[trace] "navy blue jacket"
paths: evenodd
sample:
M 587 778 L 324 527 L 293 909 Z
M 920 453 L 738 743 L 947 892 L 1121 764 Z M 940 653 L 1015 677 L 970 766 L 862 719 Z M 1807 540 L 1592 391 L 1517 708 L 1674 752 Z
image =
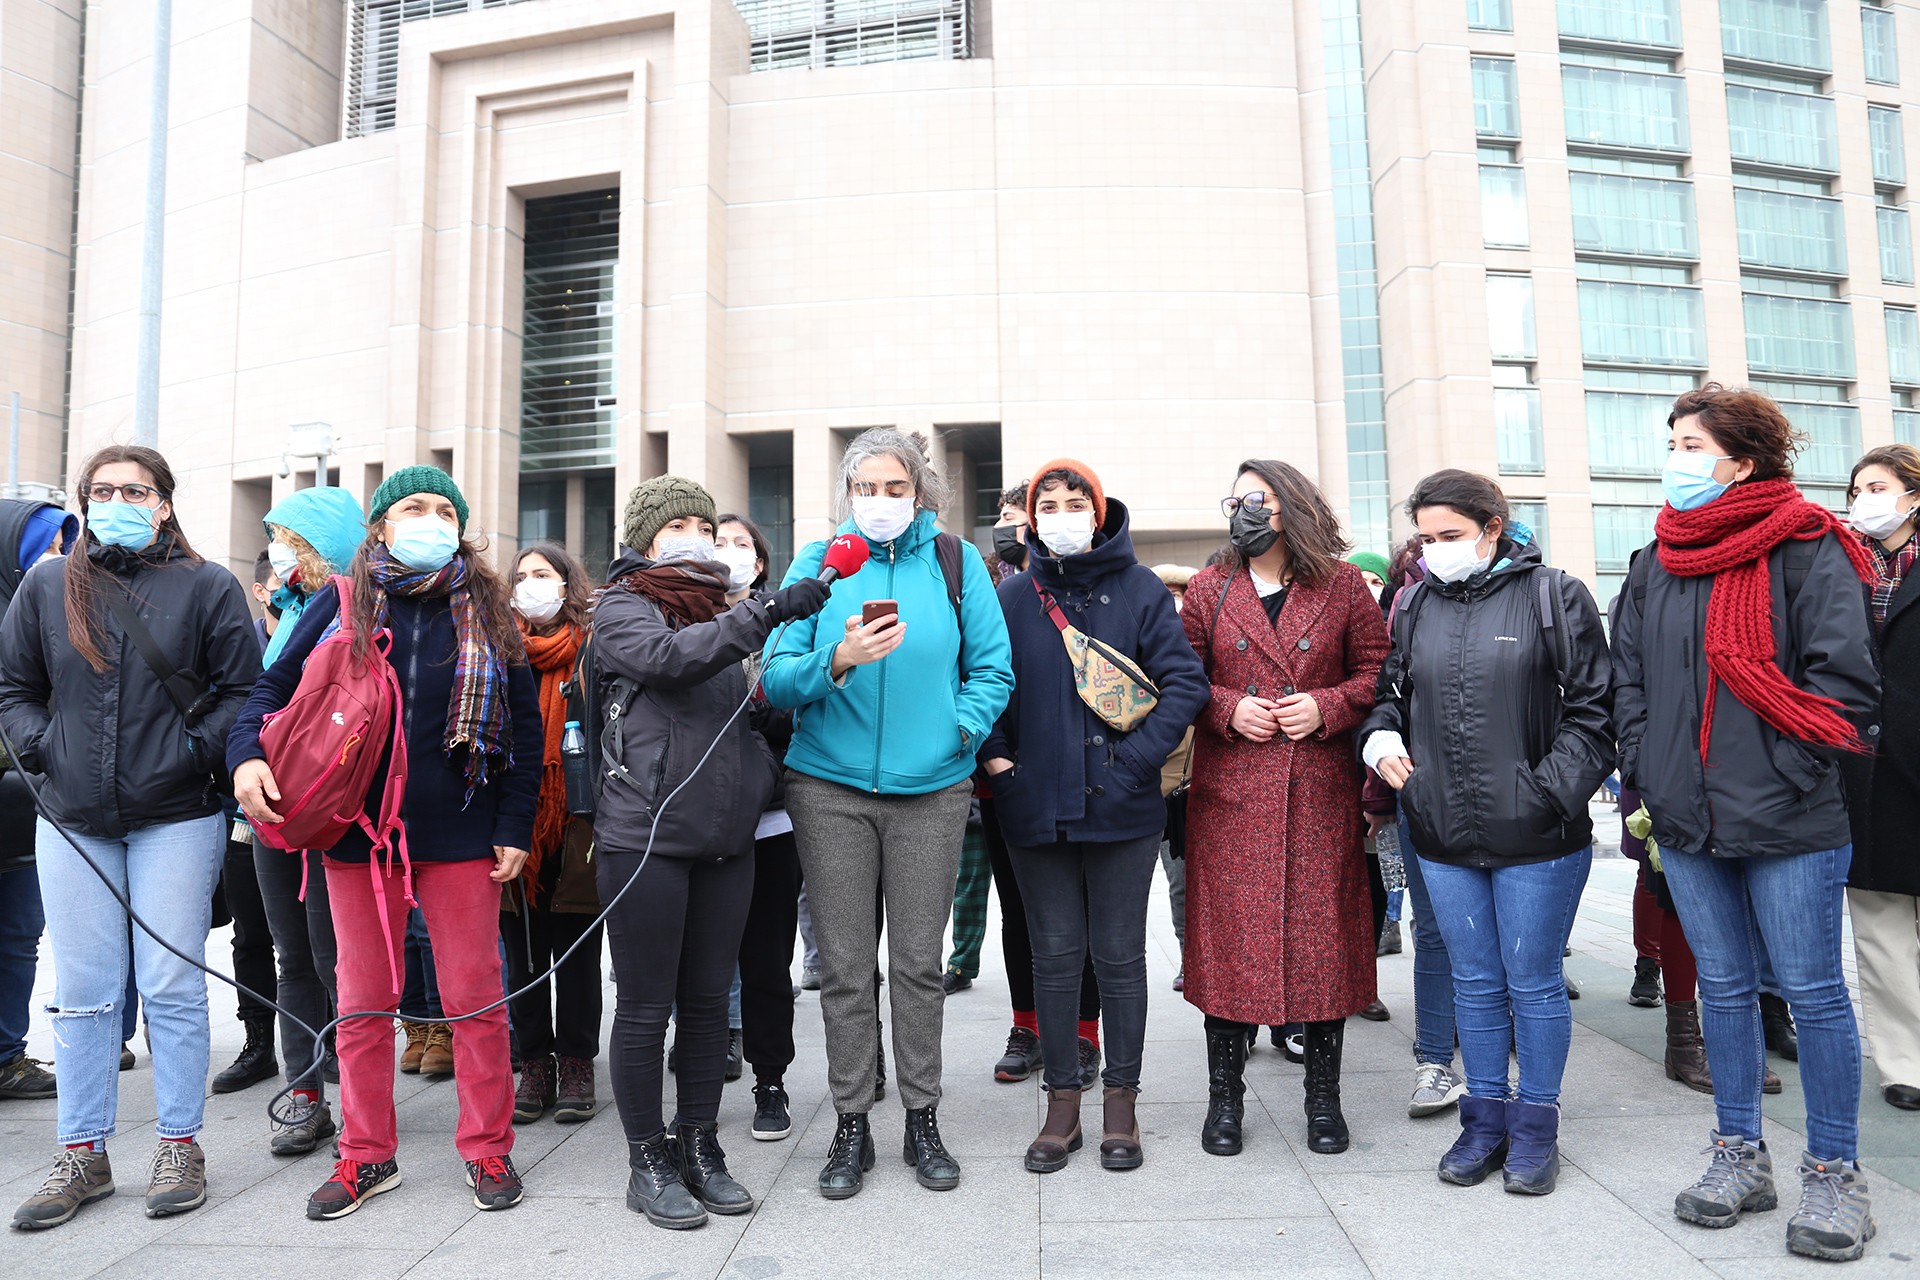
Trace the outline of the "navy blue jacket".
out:
M 1125 505 L 1109 499 L 1107 519 L 1087 553 L 1055 558 L 1036 537 L 1030 540 L 1030 569 L 1005 579 L 997 589 L 1012 644 L 1015 681 L 1012 699 L 979 754 L 980 761 L 1010 757 L 1016 766 L 990 779 L 995 810 L 1008 845 L 1032 847 L 1060 842 L 1121 842 L 1162 832 L 1167 817 L 1159 772 L 1209 698 L 1205 671 L 1183 629 L 1169 591 L 1154 573 L 1136 562 Z M 1074 626 L 1133 660 L 1159 689 L 1157 706 L 1135 730 L 1125 733 L 1112 729 L 1080 700 L 1060 631 L 1044 609 L 1034 586 L 1036 574 Z
M 509 763 L 467 802 L 464 749 L 449 756 L 442 746 L 453 685 L 455 635 L 448 599 L 390 596 L 391 662 L 400 682 L 409 776 L 401 810 L 410 860 L 418 862 L 492 860 L 494 846 L 530 849 L 544 755 L 544 734 L 535 675 L 525 663 L 508 667 Z M 259 736 L 265 715 L 287 706 L 299 684 L 306 658 L 339 611 L 339 593 L 329 583 L 312 597 L 280 654 L 255 685 L 227 742 L 228 769 L 263 756 Z M 345 862 L 366 862 L 370 851 L 368 838 L 356 827 L 328 855 Z M 369 794 L 367 812 L 376 816 L 385 776 L 384 767 Z

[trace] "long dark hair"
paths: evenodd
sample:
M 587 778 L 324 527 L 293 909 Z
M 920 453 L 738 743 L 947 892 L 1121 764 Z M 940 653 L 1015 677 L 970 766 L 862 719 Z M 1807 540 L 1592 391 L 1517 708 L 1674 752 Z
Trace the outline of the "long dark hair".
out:
M 1459 469 L 1444 469 L 1427 476 L 1417 483 L 1404 505 L 1408 517 L 1416 521 L 1421 510 L 1431 507 L 1446 507 L 1471 520 L 1483 530 L 1495 519 L 1501 520 L 1501 534 L 1504 538 L 1511 523 L 1509 507 L 1505 496 L 1498 484 L 1485 476 Z
M 471 540 L 462 534 L 457 554 L 465 556 L 467 571 L 465 588 L 474 602 L 483 635 L 507 667 L 526 664 L 524 642 L 510 605 L 510 592 L 503 578 L 485 556 L 486 542 Z M 384 521 L 374 521 L 353 562 L 351 573 L 354 591 L 352 656 L 358 661 L 364 661 L 369 651 L 375 620 L 378 588 L 371 577 L 370 558 L 381 544 L 377 534 Z
M 64 601 L 70 643 L 95 672 L 105 672 L 110 665 L 103 650 L 104 634 L 96 603 L 96 571 L 84 542 L 65 558 L 64 570 Z M 78 509 L 84 517 L 90 508 L 89 489 L 94 475 L 102 466 L 131 462 L 145 471 L 163 500 L 171 504 L 176 488 L 174 473 L 164 457 L 155 450 L 142 446 L 112 445 L 98 450 L 85 461 L 75 485 Z M 155 543 L 165 539 L 190 563 L 202 562 L 181 531 L 176 508 L 156 528 Z
M 560 610 L 552 621 L 553 627 L 570 626 L 584 629 L 588 624 L 588 616 L 593 592 L 587 582 L 587 573 L 582 563 L 561 544 L 551 541 L 542 541 L 525 546 L 516 554 L 512 568 L 512 577 L 516 579 L 522 562 L 530 555 L 540 555 L 565 579 L 565 587 Z
M 757 590 L 764 588 L 772 561 L 771 550 L 762 530 L 750 517 L 736 513 L 724 513 L 719 516 L 715 523 L 716 537 L 721 526 L 728 523 L 739 523 L 746 531 L 752 543 L 756 557 L 763 566 L 750 585 L 750 589 Z
M 1267 509 L 1281 517 L 1281 540 L 1286 546 L 1289 567 L 1294 577 L 1313 584 L 1323 580 L 1336 571 L 1351 547 L 1341 531 L 1338 520 L 1318 487 L 1293 465 L 1279 460 L 1249 459 L 1240 464 L 1235 478 L 1252 472 L 1266 484 L 1269 498 Z M 1223 562 L 1232 574 L 1248 567 L 1247 558 L 1236 548 L 1227 546 Z

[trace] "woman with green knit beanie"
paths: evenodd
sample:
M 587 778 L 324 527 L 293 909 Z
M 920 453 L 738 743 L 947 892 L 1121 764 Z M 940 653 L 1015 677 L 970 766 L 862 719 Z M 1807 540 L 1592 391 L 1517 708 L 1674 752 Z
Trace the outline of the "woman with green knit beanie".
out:
M 743 707 L 750 691 L 743 664 L 783 621 L 814 615 L 827 599 L 828 585 L 810 577 L 773 594 L 754 591 L 729 607 L 730 572 L 717 558 L 715 501 L 699 483 L 664 475 L 637 485 L 626 506 L 622 554 L 594 611 L 592 643 L 602 675 L 601 706 L 625 696 L 619 769 L 602 784 L 595 819 L 600 900 L 614 904 L 607 923 L 618 989 L 610 1047 L 611 1083 L 629 1144 L 628 1206 L 662 1228 L 702 1227 L 711 1213 L 740 1214 L 752 1211 L 756 1200 L 729 1174 L 716 1132 L 728 1044 L 727 1002 L 753 889 L 755 829 L 776 782 L 774 760 Z M 667 1023 L 677 1001 L 676 1113 L 670 1132 L 663 1113 L 663 1049 Z
M 537 692 L 502 578 L 486 559 L 480 542 L 462 536 L 470 511 L 453 478 L 436 468 L 414 465 L 388 476 L 369 504 L 368 534 L 350 568 L 353 649 L 363 656 L 383 632 L 399 690 L 407 759 L 397 856 L 379 857 L 371 837 L 388 778 L 384 767 L 368 793 L 366 828 L 351 831 L 322 858 L 336 938 L 340 1012 L 384 1011 L 386 1018 L 352 1018 L 337 1029 L 342 1130 L 334 1173 L 308 1200 L 307 1217 L 330 1220 L 354 1213 L 368 1198 L 399 1186 L 392 1030 L 409 906 L 417 898 L 431 938 L 442 1004 L 449 1017 L 492 1009 L 460 1023 L 452 1041 L 459 1109 L 455 1140 L 475 1207 L 493 1211 L 519 1204 L 524 1191 L 511 1159 L 514 1088 L 499 958 L 499 886 L 517 879 L 531 846 L 545 740 Z M 307 658 L 341 624 L 341 592 L 330 582 L 312 594 L 281 655 L 255 687 L 227 744 L 237 800 L 262 831 L 279 823 L 283 796 L 259 744 L 263 721 L 293 699 Z

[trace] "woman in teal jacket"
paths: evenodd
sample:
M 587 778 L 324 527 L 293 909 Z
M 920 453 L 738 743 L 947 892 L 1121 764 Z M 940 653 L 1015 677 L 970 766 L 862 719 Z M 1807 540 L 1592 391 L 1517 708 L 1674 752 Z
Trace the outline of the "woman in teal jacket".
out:
M 839 1124 L 820 1182 L 823 1195 L 836 1200 L 857 1194 L 875 1156 L 869 1127 L 878 1047 L 877 1000 L 878 910 L 886 910 L 896 1068 L 907 1117 L 904 1154 L 923 1186 L 943 1191 L 957 1186 L 960 1168 L 941 1143 L 934 1112 L 940 1097 L 944 942 L 973 786 L 974 757 L 1009 700 L 1013 684 L 1007 627 L 984 562 L 975 547 L 938 531 L 935 517 L 951 495 L 917 438 L 888 427 L 868 431 L 850 445 L 842 462 L 843 533 L 865 538 L 872 556 L 864 570 L 836 583 L 823 611 L 789 625 L 769 646 L 763 679 L 768 700 L 795 712 L 786 797 L 807 886 L 820 956 L 829 1073 Z M 788 584 L 820 573 L 827 543 L 806 547 L 788 572 Z M 897 602 L 870 622 L 862 622 L 868 601 Z

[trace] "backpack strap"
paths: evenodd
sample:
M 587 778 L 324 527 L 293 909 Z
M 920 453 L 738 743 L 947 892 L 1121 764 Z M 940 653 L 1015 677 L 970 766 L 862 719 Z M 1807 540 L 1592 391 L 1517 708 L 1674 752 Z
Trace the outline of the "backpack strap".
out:
M 1395 701 L 1404 701 L 1411 674 L 1411 640 L 1419 606 L 1427 595 L 1424 581 L 1413 581 L 1404 588 L 1394 603 L 1391 633 L 1391 648 L 1388 660 L 1381 669 L 1380 685 L 1381 697 L 1391 696 Z
M 1561 570 L 1548 566 L 1542 566 L 1535 574 L 1538 591 L 1538 604 L 1542 628 L 1553 640 L 1557 680 L 1564 694 L 1571 663 L 1570 638 L 1562 595 L 1558 589 L 1563 575 Z
M 959 639 L 959 669 L 965 672 L 965 642 L 962 603 L 964 584 L 964 564 L 961 539 L 956 535 L 943 532 L 936 534 L 935 550 L 945 581 L 949 599 L 954 611 Z
M 112 590 L 106 593 L 107 604 L 154 676 L 158 679 L 190 730 L 196 727 L 217 701 L 215 691 L 197 674 L 178 670 L 160 647 L 134 607 L 125 585 L 116 579 Z

